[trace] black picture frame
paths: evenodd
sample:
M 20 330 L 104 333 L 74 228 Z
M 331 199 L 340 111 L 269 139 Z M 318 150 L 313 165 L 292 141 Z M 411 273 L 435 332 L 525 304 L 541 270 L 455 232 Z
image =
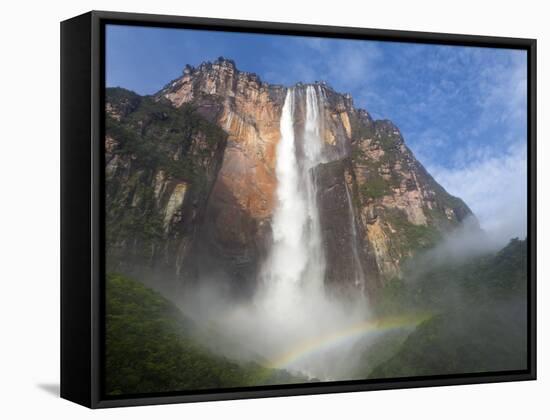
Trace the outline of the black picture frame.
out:
M 342 27 L 204 18 L 92 11 L 61 23 L 61 397 L 91 408 L 97 408 L 313 394 L 514 381 L 536 380 L 536 40 L 511 38 Z M 527 105 L 528 119 L 528 236 L 528 366 L 526 370 L 495 373 L 463 374 L 377 380 L 365 380 L 293 385 L 279 385 L 206 391 L 179 392 L 118 398 L 105 396 L 102 389 L 103 368 L 104 252 L 104 151 L 105 25 L 111 23 L 155 27 L 189 28 L 221 31 L 314 36 L 336 38 L 373 40 L 515 49 L 527 51 L 528 87 Z

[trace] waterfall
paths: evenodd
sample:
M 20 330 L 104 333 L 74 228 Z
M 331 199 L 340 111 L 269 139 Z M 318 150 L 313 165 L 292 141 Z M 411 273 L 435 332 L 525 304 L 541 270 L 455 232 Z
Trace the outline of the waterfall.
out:
M 326 265 L 317 195 L 315 168 L 320 164 L 328 161 L 327 148 L 323 140 L 325 100 L 321 86 L 290 87 L 286 94 L 280 121 L 280 139 L 277 146 L 275 171 L 277 179 L 276 197 L 277 201 L 272 220 L 273 243 L 261 272 L 262 287 L 258 290 L 250 310 L 239 308 L 224 316 L 224 321 L 239 326 L 239 330 L 233 329 L 233 333 L 239 342 L 254 343 L 254 350 L 270 361 L 270 366 L 279 366 L 283 361 L 285 368 L 319 379 L 341 378 L 348 363 L 343 361 L 351 354 L 356 337 L 340 342 L 333 343 L 304 357 L 287 359 L 296 349 L 334 335 L 364 320 L 366 316 L 366 306 L 337 301 L 325 293 L 324 285 Z M 356 251 L 354 267 L 356 271 L 360 266 L 359 255 Z M 354 227 L 353 214 L 350 206 L 350 217 Z M 356 276 L 358 281 L 362 281 L 362 272 Z M 357 244 L 354 231 L 354 247 Z
M 298 169 L 295 144 L 294 117 L 295 94 L 293 89 L 288 89 L 281 115 L 280 126 L 281 137 L 277 149 L 276 172 L 278 182 L 276 191 L 278 202 L 273 219 L 273 244 L 266 274 L 269 282 L 276 285 L 279 292 L 291 290 L 300 279 L 307 264 L 307 252 L 304 246 L 304 227 L 307 221 L 307 204 L 305 198 L 300 190 L 300 175 Z
M 326 264 L 323 251 L 322 236 L 317 199 L 317 186 L 313 168 L 327 161 L 324 151 L 323 132 L 323 122 L 324 96 L 321 88 L 309 84 L 304 91 L 291 88 L 287 91 L 280 122 L 281 138 L 277 149 L 276 172 L 278 183 L 276 192 L 278 201 L 273 220 L 273 237 L 274 241 L 269 262 L 264 276 L 274 287 L 273 298 L 276 305 L 284 307 L 289 302 L 294 304 L 301 290 L 306 289 L 307 293 L 322 293 Z M 365 281 L 364 274 L 358 249 L 359 243 L 356 226 L 354 208 L 348 186 L 345 181 L 350 228 L 353 242 L 351 243 L 355 286 L 363 290 Z M 305 107 L 303 138 L 296 138 L 295 121 L 295 113 L 301 104 L 296 100 L 305 101 Z M 303 151 L 298 160 L 296 146 L 299 141 Z
M 316 89 L 312 86 L 306 87 L 304 138 L 302 140 L 304 158 L 299 163 L 296 151 L 296 135 L 294 126 L 296 99 L 301 94 L 291 87 L 287 92 L 280 122 L 281 137 L 277 149 L 276 174 L 278 182 L 276 191 L 278 203 L 274 212 L 273 223 L 273 244 L 270 257 L 263 276 L 269 284 L 274 307 L 284 311 L 287 305 L 295 304 L 305 288 L 310 293 L 319 292 L 323 286 L 325 266 L 316 196 L 317 192 L 312 169 L 323 161 L 319 104 Z
M 323 97 L 320 95 L 321 104 L 319 100 L 319 94 L 315 86 L 307 85 L 306 90 L 306 111 L 303 144 L 304 162 L 302 162 L 302 178 L 306 193 L 306 199 L 308 215 L 307 247 L 309 256 L 307 269 L 305 276 L 307 282 L 305 286 L 310 288 L 309 292 L 322 290 L 326 266 L 323 248 L 321 228 L 317 199 L 317 185 L 313 169 L 321 163 L 326 161 L 323 151 L 322 129 L 323 121 L 321 114 Z
M 364 272 L 358 250 L 359 244 L 356 225 L 356 217 L 354 207 L 349 190 L 348 183 L 344 181 L 346 193 L 348 206 L 348 211 L 350 220 L 349 221 L 351 229 L 353 240 L 352 248 L 354 265 L 354 271 L 355 277 L 354 282 L 355 286 L 357 286 L 364 290 L 365 284 L 365 279 Z

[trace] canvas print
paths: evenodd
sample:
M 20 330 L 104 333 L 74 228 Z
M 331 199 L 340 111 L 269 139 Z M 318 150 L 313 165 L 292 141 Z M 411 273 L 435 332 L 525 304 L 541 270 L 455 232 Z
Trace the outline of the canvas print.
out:
M 136 26 L 108 24 L 105 36 L 105 125 L 104 142 L 106 267 L 105 280 L 104 388 L 107 396 L 155 394 L 342 381 L 358 381 L 520 371 L 527 369 L 527 51 L 520 50 Z

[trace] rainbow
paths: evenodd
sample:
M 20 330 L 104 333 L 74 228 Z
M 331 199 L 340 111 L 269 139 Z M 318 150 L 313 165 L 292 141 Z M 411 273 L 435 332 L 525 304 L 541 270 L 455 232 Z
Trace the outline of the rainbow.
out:
M 281 369 L 292 364 L 300 359 L 333 346 L 335 346 L 360 337 L 375 333 L 385 332 L 397 329 L 417 326 L 424 321 L 430 318 L 430 315 L 424 314 L 420 315 L 398 316 L 383 318 L 366 320 L 352 325 L 348 327 L 306 340 L 300 343 L 295 347 L 277 357 L 270 362 L 268 367 L 272 368 Z

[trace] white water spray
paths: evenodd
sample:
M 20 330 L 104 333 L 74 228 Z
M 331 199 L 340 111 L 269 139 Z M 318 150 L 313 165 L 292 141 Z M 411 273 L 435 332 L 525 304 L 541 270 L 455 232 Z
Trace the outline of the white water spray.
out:
M 325 294 L 324 285 L 326 266 L 317 198 L 317 187 L 314 170 L 318 165 L 327 161 L 324 151 L 323 128 L 324 97 L 318 88 L 308 85 L 305 90 L 289 89 L 285 99 L 280 122 L 281 137 L 277 149 L 276 174 L 278 183 L 276 192 L 278 203 L 275 209 L 272 226 L 273 230 L 273 243 L 270 255 L 263 269 L 263 287 L 256 300 L 257 309 L 262 313 L 257 316 L 265 321 L 262 343 L 271 350 L 276 357 L 302 342 L 315 340 L 331 331 L 337 331 L 352 323 L 364 318 L 364 307 L 357 311 L 331 299 Z M 313 357 L 299 360 L 286 367 L 314 377 L 326 379 L 337 376 L 332 362 L 337 358 L 346 357 L 347 351 L 341 347 L 317 354 Z M 303 138 L 296 138 L 295 113 L 302 111 L 304 107 L 296 109 L 305 102 L 305 108 Z M 299 159 L 296 146 L 299 141 L 302 152 Z
M 306 86 L 306 111 L 303 144 L 303 162 L 298 162 L 296 151 L 296 139 L 294 123 L 294 115 L 297 92 L 292 88 L 288 90 L 282 111 L 280 124 L 281 138 L 277 148 L 276 174 L 278 182 L 277 191 L 278 204 L 274 212 L 273 225 L 273 247 L 264 271 L 264 278 L 267 285 L 267 295 L 273 310 L 285 312 L 291 307 L 297 304 L 303 295 L 304 289 L 309 295 L 321 293 L 325 271 L 325 265 L 316 195 L 316 187 L 312 169 L 323 161 L 319 104 L 314 86 Z

